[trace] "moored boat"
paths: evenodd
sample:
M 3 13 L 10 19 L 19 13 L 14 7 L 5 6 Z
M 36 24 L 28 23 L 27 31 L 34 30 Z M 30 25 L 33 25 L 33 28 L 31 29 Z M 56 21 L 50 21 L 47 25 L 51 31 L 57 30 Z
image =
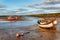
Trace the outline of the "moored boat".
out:
M 18 17 L 13 17 L 9 16 L 7 19 L 10 21 L 13 21 L 18 19 Z
M 50 19 L 46 20 L 47 19 L 43 20 L 39 20 L 38 22 L 38 26 L 41 28 L 53 28 L 57 23 L 57 21 L 55 20 Z

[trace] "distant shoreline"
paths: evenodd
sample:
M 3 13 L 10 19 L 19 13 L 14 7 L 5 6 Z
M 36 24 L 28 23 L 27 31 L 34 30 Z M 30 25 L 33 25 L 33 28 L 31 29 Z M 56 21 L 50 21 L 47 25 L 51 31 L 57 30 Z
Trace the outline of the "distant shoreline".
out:
M 27 15 L 26 16 L 38 17 L 60 17 L 60 13 L 56 13 L 54 14 L 39 14 Z
M 50 14 L 36 14 L 24 15 L 12 15 L 15 16 L 21 17 L 25 16 L 36 17 L 60 17 L 60 13 L 50 13 L 52 14 L 48 13 Z M 8 17 L 10 15 L 4 15 L 6 16 L 2 15 L 4 16 L 0 16 L 0 18 L 3 17 Z

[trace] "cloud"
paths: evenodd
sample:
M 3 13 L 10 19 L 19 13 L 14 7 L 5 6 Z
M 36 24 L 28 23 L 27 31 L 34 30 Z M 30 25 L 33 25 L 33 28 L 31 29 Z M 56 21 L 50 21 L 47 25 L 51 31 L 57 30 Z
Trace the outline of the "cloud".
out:
M 50 10 L 59 10 L 60 8 L 60 6 L 58 5 L 44 5 L 34 6 L 32 5 L 27 7 L 38 9 Z
M 41 7 L 41 9 L 48 10 L 60 10 L 60 7 L 56 6 L 45 6 L 47 7 L 43 6 L 45 7 Z
M 15 10 L 5 10 L 2 12 L 0 13 L 9 14 L 11 15 L 12 13 L 14 16 L 14 14 L 18 15 L 23 14 L 38 14 L 43 13 L 47 13 L 51 12 L 49 13 L 54 12 L 60 12 L 60 0 L 43 0 L 37 3 L 27 4 L 27 8 L 29 9 L 24 8 L 26 7 L 22 8 L 19 8 Z M 0 5 L 0 8 L 6 8 L 6 6 L 4 5 Z M 59 4 L 59 5 L 58 6 L 58 4 Z M 34 9 L 33 10 L 33 8 L 34 8 Z
M 41 5 L 42 4 L 60 4 L 60 0 L 46 0 L 42 1 Z
M 18 8 L 20 9 L 16 9 L 19 11 L 28 11 L 28 9 Z
M 60 10 L 60 0 L 41 0 L 40 3 L 36 3 L 27 5 L 27 7 L 38 9 L 42 9 L 43 10 L 42 13 L 46 12 L 45 13 L 48 11 L 49 12 L 59 12 Z M 38 10 L 37 13 L 39 12 Z M 40 12 L 41 12 L 41 11 L 40 10 Z
M 35 3 L 27 5 L 27 7 L 31 7 L 40 6 L 40 3 Z
M 50 13 L 60 13 L 60 10 L 48 10 L 45 12 Z
M 19 15 L 24 12 L 29 10 L 27 9 L 21 8 L 14 10 L 10 10 L 6 8 L 5 10 L 0 9 L 0 15 Z
M 34 7 L 44 5 L 51 5 L 52 3 L 52 5 L 56 4 L 54 5 L 59 4 L 60 4 L 60 0 L 42 0 L 41 2 L 37 3 L 35 3 L 27 5 L 29 7 Z
M 0 4 L 0 14 L 4 14 L 2 13 L 6 12 L 6 5 L 4 5 Z
M 46 13 L 44 10 L 34 10 L 32 11 L 28 11 L 21 14 L 27 15 L 32 14 L 39 14 L 43 13 L 41 14 Z
M 0 3 L 0 8 L 6 8 L 6 6 L 1 4 Z

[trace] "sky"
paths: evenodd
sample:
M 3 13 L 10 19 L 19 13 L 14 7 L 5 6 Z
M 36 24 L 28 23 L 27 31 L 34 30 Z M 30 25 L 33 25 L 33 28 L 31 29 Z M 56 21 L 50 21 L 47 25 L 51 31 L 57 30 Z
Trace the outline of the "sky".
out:
M 27 15 L 32 14 L 42 14 L 51 13 L 55 13 L 60 12 L 60 0 L 0 0 L 0 15 L 22 15 L 29 14 Z

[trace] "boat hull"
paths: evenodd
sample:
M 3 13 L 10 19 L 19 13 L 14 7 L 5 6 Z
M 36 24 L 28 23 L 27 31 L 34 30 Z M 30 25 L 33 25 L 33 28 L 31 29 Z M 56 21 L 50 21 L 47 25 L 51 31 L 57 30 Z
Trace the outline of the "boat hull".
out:
M 42 28 L 50 28 L 54 27 L 54 24 L 52 23 L 44 25 L 42 25 L 38 24 L 39 27 Z
M 16 17 L 11 18 L 13 17 L 11 17 L 6 18 L 10 21 L 13 21 L 19 19 Z

